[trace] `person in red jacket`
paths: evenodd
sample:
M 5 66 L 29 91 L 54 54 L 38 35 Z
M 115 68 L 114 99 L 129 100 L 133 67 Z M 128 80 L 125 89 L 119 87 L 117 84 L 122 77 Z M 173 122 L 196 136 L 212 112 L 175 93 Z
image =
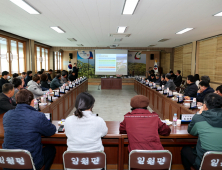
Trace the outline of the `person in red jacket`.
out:
M 130 104 L 132 108 L 132 112 L 130 112 L 125 115 L 124 116 L 124 120 L 120 124 L 120 134 L 127 134 L 128 136 L 129 144 L 128 148 L 129 152 L 133 150 L 164 150 L 164 149 L 160 141 L 159 135 L 166 136 L 170 134 L 171 130 L 166 124 L 161 121 L 157 113 L 153 112 L 152 113 L 147 110 L 147 108 L 149 104 L 149 99 L 146 97 L 142 95 L 137 95 L 132 98 Z

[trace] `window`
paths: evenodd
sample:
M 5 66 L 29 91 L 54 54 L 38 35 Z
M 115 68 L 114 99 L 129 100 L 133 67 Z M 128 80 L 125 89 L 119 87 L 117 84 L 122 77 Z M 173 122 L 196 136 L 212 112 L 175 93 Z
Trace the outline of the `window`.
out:
M 37 46 L 35 47 L 36 53 L 36 62 L 37 60 L 36 65 L 36 71 L 41 71 L 39 70 L 44 69 L 46 71 L 48 71 L 48 66 L 49 60 L 48 62 L 49 56 L 48 58 L 49 50 L 49 49 L 43 47 Z
M 55 70 L 62 70 L 62 52 L 56 52 L 54 53 L 55 55 Z
M 25 55 L 24 46 L 24 42 L 9 37 L 3 36 L 0 35 L 0 73 L 1 75 L 2 71 L 7 71 L 11 74 L 16 73 L 21 73 L 24 71 L 26 71 L 25 66 Z

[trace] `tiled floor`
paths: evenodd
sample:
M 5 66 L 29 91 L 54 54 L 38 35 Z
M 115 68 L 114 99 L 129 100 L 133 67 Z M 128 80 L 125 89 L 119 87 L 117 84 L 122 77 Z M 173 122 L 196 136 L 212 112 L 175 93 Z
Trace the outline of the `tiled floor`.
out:
M 122 86 L 122 90 L 101 90 L 101 87 L 99 91 L 97 85 L 89 85 L 88 90 L 88 92 L 94 96 L 95 100 L 95 104 L 93 110 L 93 112 L 97 114 L 101 117 L 106 121 L 122 121 L 124 117 L 125 114 L 131 111 L 130 102 L 131 98 L 135 96 L 136 94 L 134 90 L 134 86 L 132 85 L 128 85 Z M 73 113 L 75 109 L 71 112 L 71 114 Z

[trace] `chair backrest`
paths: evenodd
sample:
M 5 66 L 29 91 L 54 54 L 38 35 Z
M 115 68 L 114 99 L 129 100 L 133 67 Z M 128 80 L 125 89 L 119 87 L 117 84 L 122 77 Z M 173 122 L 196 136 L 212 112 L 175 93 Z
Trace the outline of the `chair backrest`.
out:
M 170 151 L 166 150 L 134 150 L 130 152 L 129 156 L 129 170 L 130 170 L 130 168 L 147 169 L 168 169 L 170 170 L 171 168 L 172 155 Z
M 71 151 L 65 151 L 63 154 L 63 158 L 64 170 L 67 168 L 74 169 L 100 169 L 104 168 L 106 170 L 106 154 L 102 151 L 85 152 Z
M 0 167 L 4 168 L 15 169 L 33 169 L 35 170 L 35 167 L 33 162 L 32 157 L 29 151 L 25 150 L 15 149 L 0 149 Z
M 203 157 L 200 168 L 200 170 L 221 170 L 222 168 L 222 152 L 210 151 L 208 152 L 206 152 Z

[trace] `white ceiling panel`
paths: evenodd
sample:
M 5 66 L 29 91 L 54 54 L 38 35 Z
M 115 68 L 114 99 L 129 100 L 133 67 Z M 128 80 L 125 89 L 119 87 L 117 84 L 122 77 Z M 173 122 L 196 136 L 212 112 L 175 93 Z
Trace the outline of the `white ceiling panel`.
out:
M 52 46 L 61 46 L 74 47 L 78 44 L 82 44 L 86 47 L 106 47 L 114 43 L 114 38 L 108 35 L 117 32 L 118 26 L 128 26 L 125 32 L 132 35 L 124 38 L 118 43 L 120 47 L 146 47 L 152 44 L 156 44 L 156 47 L 173 47 L 212 36 L 222 34 L 222 17 L 216 17 L 212 16 L 222 10 L 222 0 L 140 0 L 136 9 L 134 15 L 121 15 L 125 0 L 25 0 L 42 14 L 38 15 L 31 15 L 8 0 L 0 0 L 0 29 L 21 36 Z M 65 34 L 59 34 L 50 28 L 52 26 L 58 26 L 65 30 Z M 187 27 L 191 27 L 195 29 L 181 35 L 176 35 L 175 33 Z M 163 38 L 168 38 L 171 40 L 164 42 L 157 42 Z M 71 42 L 66 38 L 75 38 L 78 42 Z

